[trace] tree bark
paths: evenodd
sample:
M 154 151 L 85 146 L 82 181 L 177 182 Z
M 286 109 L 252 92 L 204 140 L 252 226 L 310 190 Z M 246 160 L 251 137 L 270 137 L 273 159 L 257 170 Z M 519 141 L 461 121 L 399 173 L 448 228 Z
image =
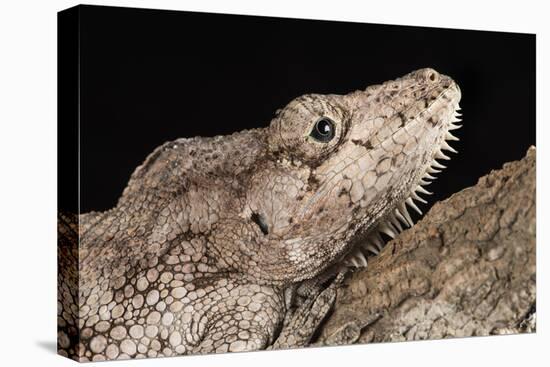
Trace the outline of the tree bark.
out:
M 420 222 L 388 243 L 380 255 L 372 259 L 367 269 L 353 273 L 339 289 L 333 313 L 328 317 L 315 341 L 317 345 L 382 342 L 518 333 L 535 331 L 536 317 L 535 205 L 535 148 L 531 147 L 522 160 L 505 164 L 503 168 L 479 179 L 477 185 L 460 191 L 444 201 L 436 203 Z

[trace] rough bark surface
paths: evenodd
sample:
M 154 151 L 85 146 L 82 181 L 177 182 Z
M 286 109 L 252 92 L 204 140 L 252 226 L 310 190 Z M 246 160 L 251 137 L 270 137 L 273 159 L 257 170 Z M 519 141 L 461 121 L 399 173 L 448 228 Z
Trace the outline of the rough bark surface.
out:
M 505 164 L 503 168 L 479 179 L 477 185 L 455 194 L 445 201 L 435 204 L 421 221 L 388 244 L 379 256 L 373 259 L 367 269 L 352 274 L 338 291 L 334 311 L 323 326 L 316 341 L 317 345 L 399 341 L 531 332 L 535 331 L 536 270 L 535 253 L 535 148 L 531 147 L 523 160 Z

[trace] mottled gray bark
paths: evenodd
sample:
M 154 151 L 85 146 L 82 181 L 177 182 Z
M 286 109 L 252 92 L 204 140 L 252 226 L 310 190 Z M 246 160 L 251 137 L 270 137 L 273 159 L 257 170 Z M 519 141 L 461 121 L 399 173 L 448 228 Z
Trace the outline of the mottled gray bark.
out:
M 474 187 L 468 188 L 433 206 L 421 221 L 389 243 L 380 255 L 371 261 L 367 269 L 351 275 L 339 290 L 333 313 L 325 323 L 316 341 L 318 345 L 399 341 L 514 333 L 535 331 L 536 266 L 535 257 L 535 149 L 531 147 L 523 160 L 505 164 L 503 168 L 482 177 Z

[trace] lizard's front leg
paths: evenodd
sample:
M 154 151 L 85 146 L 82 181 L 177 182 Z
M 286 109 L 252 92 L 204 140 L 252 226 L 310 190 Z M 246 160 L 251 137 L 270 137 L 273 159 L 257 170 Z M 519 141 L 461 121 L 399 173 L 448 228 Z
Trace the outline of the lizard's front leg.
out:
M 304 282 L 294 289 L 290 289 L 287 293 L 287 310 L 281 331 L 274 343 L 270 347 L 270 349 L 282 349 L 304 347 L 310 344 L 311 339 L 333 307 L 336 297 L 337 288 L 342 282 L 347 271 L 343 270 L 336 274 L 335 278 L 329 279 L 328 287 L 323 280 L 316 279 Z
M 217 293 L 225 293 L 223 297 L 210 304 L 204 318 L 197 314 L 194 318 L 198 322 L 203 319 L 203 325 L 190 325 L 189 331 L 203 329 L 199 340 L 192 349 L 190 354 L 201 353 L 217 353 L 250 351 L 264 349 L 273 343 L 273 339 L 283 320 L 285 307 L 283 292 L 277 288 L 252 284 L 236 285 L 229 290 L 223 290 Z M 233 287 L 230 282 L 227 287 Z

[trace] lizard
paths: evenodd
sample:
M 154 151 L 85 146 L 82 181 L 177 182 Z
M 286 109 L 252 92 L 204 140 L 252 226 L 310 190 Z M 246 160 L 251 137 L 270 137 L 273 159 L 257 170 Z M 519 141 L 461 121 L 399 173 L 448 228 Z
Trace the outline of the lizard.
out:
M 376 255 L 385 244 L 381 232 L 391 237 L 414 224 L 407 207 L 420 211 L 414 201 L 424 201 L 420 194 L 429 194 L 425 187 L 444 166 L 438 160 L 450 159 L 443 151 L 456 152 L 447 142 L 458 139 L 450 131 L 459 128 L 461 90 L 453 79 L 430 68 L 416 70 L 396 79 L 345 94 L 308 94 L 295 98 L 277 112 L 267 127 L 241 131 L 225 136 L 180 138 L 157 147 L 133 173 L 114 209 L 77 215 L 59 214 L 58 353 L 80 361 L 90 361 L 259 350 L 306 346 L 330 311 L 338 286 L 348 270 L 367 266 L 367 258 Z

